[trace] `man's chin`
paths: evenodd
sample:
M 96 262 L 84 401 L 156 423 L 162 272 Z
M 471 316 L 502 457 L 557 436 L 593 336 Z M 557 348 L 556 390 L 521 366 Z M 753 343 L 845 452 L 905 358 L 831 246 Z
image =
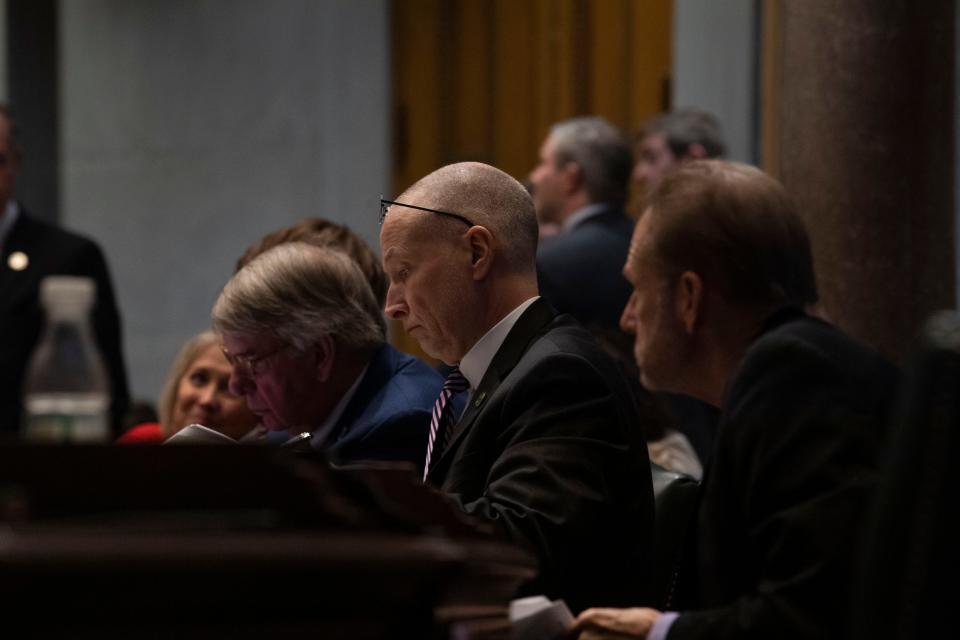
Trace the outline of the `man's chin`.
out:
M 640 380 L 641 384 L 645 390 L 653 392 L 672 392 L 672 390 L 666 387 L 655 378 L 657 377 L 646 374 L 641 369 Z
M 420 325 L 417 325 L 406 332 L 416 340 L 421 350 L 429 357 L 435 360 L 441 361 L 449 366 L 453 366 L 459 363 L 459 357 L 451 356 L 451 342 L 445 341 L 439 344 L 424 333 Z
M 424 353 L 435 360 L 442 362 L 448 366 L 454 366 L 459 364 L 459 359 L 450 355 L 450 353 L 437 349 L 429 349 L 421 343 L 421 349 L 423 349 Z
M 439 354 L 439 350 L 435 346 L 429 339 L 423 336 L 422 331 L 418 337 L 414 332 L 418 331 L 419 327 L 415 327 L 408 332 L 416 341 L 422 351 L 428 356 L 435 359 L 442 359 Z

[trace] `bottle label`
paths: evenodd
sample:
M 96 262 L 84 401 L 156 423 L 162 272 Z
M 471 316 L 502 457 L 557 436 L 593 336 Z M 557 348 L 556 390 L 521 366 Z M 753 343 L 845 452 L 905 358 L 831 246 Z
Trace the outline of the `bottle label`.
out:
M 50 394 L 30 394 L 25 399 L 26 410 L 24 436 L 27 441 L 46 443 L 89 443 L 104 442 L 109 439 L 109 430 L 107 420 L 108 397 L 103 394 L 52 393 Z

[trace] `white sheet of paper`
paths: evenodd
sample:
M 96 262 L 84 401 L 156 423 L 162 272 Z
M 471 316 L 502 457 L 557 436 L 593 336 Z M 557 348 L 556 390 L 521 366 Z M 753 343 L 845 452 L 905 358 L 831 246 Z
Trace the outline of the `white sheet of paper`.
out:
M 176 445 L 183 444 L 237 444 L 237 441 L 228 436 L 203 425 L 197 424 L 190 424 L 179 431 L 166 440 L 163 444 L 172 444 Z
M 510 618 L 512 625 L 511 635 L 514 640 L 553 640 L 563 636 L 573 626 L 574 618 L 563 600 L 551 601 L 543 595 L 518 599 L 511 601 L 509 611 Z

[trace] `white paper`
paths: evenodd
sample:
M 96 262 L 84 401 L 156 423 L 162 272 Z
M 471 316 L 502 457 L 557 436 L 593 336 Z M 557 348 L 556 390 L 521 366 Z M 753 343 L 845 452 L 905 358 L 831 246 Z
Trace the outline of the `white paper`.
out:
M 163 444 L 172 444 L 176 445 L 185 444 L 237 444 L 237 441 L 228 436 L 203 425 L 197 424 L 190 424 L 179 431 L 166 440 Z
M 543 595 L 518 599 L 511 601 L 509 610 L 510 618 L 512 624 L 511 635 L 514 640 L 554 640 L 567 634 L 575 621 L 564 600 L 551 601 Z

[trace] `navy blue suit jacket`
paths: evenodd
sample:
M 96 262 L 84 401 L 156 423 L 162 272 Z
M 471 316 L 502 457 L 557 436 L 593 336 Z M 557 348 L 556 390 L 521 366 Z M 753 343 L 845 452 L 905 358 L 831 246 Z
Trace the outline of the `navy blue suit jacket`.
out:
M 586 326 L 618 327 L 621 314 L 631 294 L 631 287 L 622 274 L 634 225 L 619 207 L 612 207 L 581 222 L 571 229 L 558 235 L 544 239 L 538 247 L 537 262 L 540 295 L 561 313 L 569 313 Z
M 400 352 L 388 344 L 384 344 L 373 354 L 363 378 L 327 440 L 331 444 L 329 452 L 332 460 L 342 463 L 370 460 L 411 461 L 422 471 L 425 456 L 432 409 L 441 391 L 443 379 L 436 371 L 415 357 Z

